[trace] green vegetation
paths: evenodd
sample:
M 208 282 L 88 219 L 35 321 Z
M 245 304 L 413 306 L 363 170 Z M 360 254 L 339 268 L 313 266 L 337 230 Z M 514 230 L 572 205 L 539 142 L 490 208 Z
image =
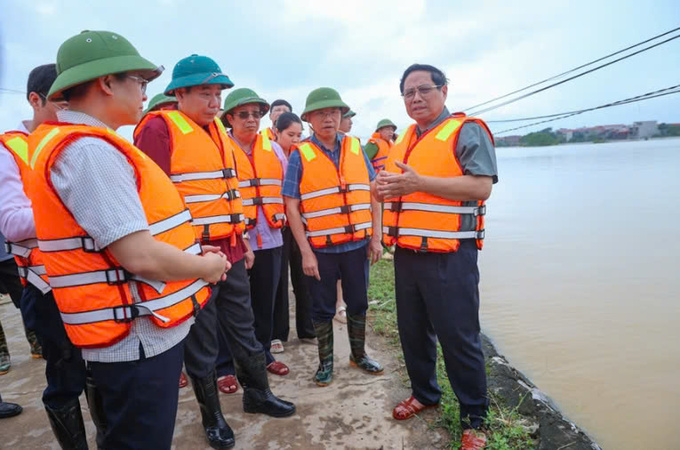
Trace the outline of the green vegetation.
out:
M 661 123 L 658 127 L 659 132 L 659 136 L 669 137 L 673 136 L 676 137 L 680 136 L 680 125 Z
M 521 137 L 520 140 L 520 145 L 523 146 L 533 147 L 536 146 L 544 146 L 557 145 L 564 142 L 564 137 L 553 132 L 551 128 L 547 128 L 538 132 L 533 132 Z
M 368 296 L 370 300 L 378 302 L 370 306 L 369 315 L 371 326 L 377 333 L 385 337 L 399 355 L 400 360 L 403 360 L 399 339 L 396 321 L 396 310 L 394 290 L 394 267 L 392 261 L 386 260 L 381 260 L 371 268 Z M 494 450 L 523 450 L 535 448 L 535 444 L 530 437 L 521 417 L 518 412 L 502 406 L 500 401 L 491 394 L 491 406 L 486 426 L 488 431 L 488 448 Z M 441 417 L 431 425 L 445 428 L 451 436 L 450 448 L 454 449 L 458 448 L 462 431 L 459 421 L 459 408 L 458 403 L 447 379 L 441 348 L 438 348 L 437 374 L 438 382 L 443 392 L 440 409 Z M 403 381 L 408 382 L 407 376 L 402 372 Z

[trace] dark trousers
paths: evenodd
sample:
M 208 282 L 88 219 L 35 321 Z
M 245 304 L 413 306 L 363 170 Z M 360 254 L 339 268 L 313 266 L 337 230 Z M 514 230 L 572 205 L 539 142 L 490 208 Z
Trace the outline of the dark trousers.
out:
M 442 395 L 436 380 L 436 341 L 441 344 L 449 381 L 460 403 L 460 415 L 463 426 L 477 428 L 482 424 L 488 405 L 485 365 L 481 343 L 478 311 L 479 304 L 477 256 L 478 252 L 474 240 L 463 240 L 458 251 L 453 253 L 425 253 L 399 248 L 395 252 L 395 281 L 398 327 L 407 370 L 410 378 L 414 397 L 425 406 L 438 403 Z
M 358 249 L 341 253 L 323 253 L 315 251 L 321 280 L 317 280 L 313 277 L 306 277 L 312 301 L 312 320 L 317 323 L 330 322 L 336 313 L 337 289 L 337 279 L 341 279 L 344 299 L 347 305 L 347 315 L 364 315 L 368 306 L 367 294 L 368 264 L 366 245 Z
M 255 337 L 253 313 L 250 296 L 250 287 L 244 259 L 234 263 L 228 272 L 226 281 L 218 283 L 213 289 L 211 297 L 205 306 L 198 315 L 185 342 L 185 366 L 189 375 L 198 378 L 206 377 L 215 369 L 219 350 L 218 327 L 224 332 L 231 352 L 237 361 L 246 359 L 263 351 L 263 347 Z
M 9 295 L 14 305 L 18 308 L 20 307 L 20 303 L 23 287 L 20 280 L 16 263 L 13 257 L 7 260 L 0 262 L 0 292 L 5 293 Z M 1 241 L 0 245 L 4 245 Z
M 113 363 L 88 362 L 88 369 L 100 396 L 106 427 L 100 447 L 106 449 L 170 449 L 172 441 L 178 404 L 178 392 L 177 385 L 181 370 L 183 355 L 183 344 L 181 343 L 166 351 L 151 358 L 146 358 L 140 345 L 140 359 L 136 361 Z
M 273 326 L 274 304 L 281 273 L 282 255 L 282 246 L 270 249 L 255 251 L 255 260 L 253 266 L 249 271 L 249 275 L 252 309 L 253 307 L 255 333 L 258 340 L 264 348 L 267 365 L 275 360 L 270 351 Z
M 272 339 L 278 339 L 287 342 L 289 334 L 289 296 L 288 283 L 290 262 L 290 277 L 292 282 L 295 301 L 296 330 L 298 338 L 303 339 L 316 337 L 311 318 L 311 301 L 302 267 L 302 255 L 289 227 L 284 227 L 282 231 L 283 241 L 283 249 L 281 271 L 281 276 L 277 291 L 274 309 L 274 319 Z
M 24 289 L 21 301 L 21 308 L 22 316 L 27 327 L 35 330 L 38 340 L 42 347 L 42 354 L 46 361 L 46 367 L 45 371 L 47 383 L 42 399 L 44 404 L 53 409 L 59 409 L 77 399 L 85 388 L 86 374 L 86 368 L 79 349 L 73 346 L 66 333 L 57 305 L 51 292 L 44 295 L 36 288 L 30 284 Z

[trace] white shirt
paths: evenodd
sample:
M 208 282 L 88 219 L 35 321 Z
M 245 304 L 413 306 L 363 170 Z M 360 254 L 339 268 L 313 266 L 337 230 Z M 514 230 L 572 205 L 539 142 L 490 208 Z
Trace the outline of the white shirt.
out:
M 35 238 L 36 234 L 31 202 L 25 194 L 19 168 L 11 151 L 0 143 L 0 181 L 0 230 L 7 240 L 13 242 L 18 242 L 26 239 Z M 29 133 L 26 125 L 30 121 L 20 122 L 16 130 Z

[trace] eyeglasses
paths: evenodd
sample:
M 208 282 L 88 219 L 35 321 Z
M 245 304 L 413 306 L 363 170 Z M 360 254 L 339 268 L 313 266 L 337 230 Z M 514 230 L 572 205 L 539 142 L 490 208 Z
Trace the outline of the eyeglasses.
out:
M 402 95 L 405 99 L 410 100 L 414 98 L 416 91 L 423 97 L 427 96 L 435 90 L 440 88 L 444 85 L 422 85 L 415 88 L 407 89 L 409 90 L 404 91 Z
M 341 112 L 341 110 L 336 108 L 337 109 L 325 110 L 317 110 L 312 112 L 313 115 L 324 118 L 329 117 L 331 117 Z
M 246 120 L 250 117 L 254 118 L 255 119 L 259 119 L 263 117 L 263 113 L 260 111 L 251 112 L 245 111 L 241 111 L 236 114 L 233 114 L 242 120 Z
M 133 75 L 128 75 L 128 78 L 132 79 L 136 81 L 140 84 L 142 94 L 146 94 L 146 89 L 149 82 L 149 80 L 147 80 L 141 77 Z

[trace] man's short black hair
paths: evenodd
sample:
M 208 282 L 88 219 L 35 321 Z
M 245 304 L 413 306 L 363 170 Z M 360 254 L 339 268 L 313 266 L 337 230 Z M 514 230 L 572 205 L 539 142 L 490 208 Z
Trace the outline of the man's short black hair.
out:
M 31 92 L 35 92 L 43 98 L 43 103 L 46 99 L 49 91 L 53 83 L 57 77 L 56 66 L 55 64 L 46 64 L 34 68 L 29 75 L 27 83 L 27 94 L 26 92 L 27 100 Z
M 437 86 L 443 86 L 448 84 L 448 80 L 445 75 L 443 71 L 431 65 L 423 64 L 412 64 L 404 72 L 400 81 L 400 91 L 403 95 L 404 90 L 404 86 L 405 80 L 409 74 L 415 71 L 425 71 L 430 72 L 433 83 Z
M 272 110 L 277 106 L 284 105 L 288 107 L 290 113 L 291 111 L 292 113 L 292 107 L 290 103 L 285 100 L 281 99 L 278 99 L 271 103 L 271 110 Z

